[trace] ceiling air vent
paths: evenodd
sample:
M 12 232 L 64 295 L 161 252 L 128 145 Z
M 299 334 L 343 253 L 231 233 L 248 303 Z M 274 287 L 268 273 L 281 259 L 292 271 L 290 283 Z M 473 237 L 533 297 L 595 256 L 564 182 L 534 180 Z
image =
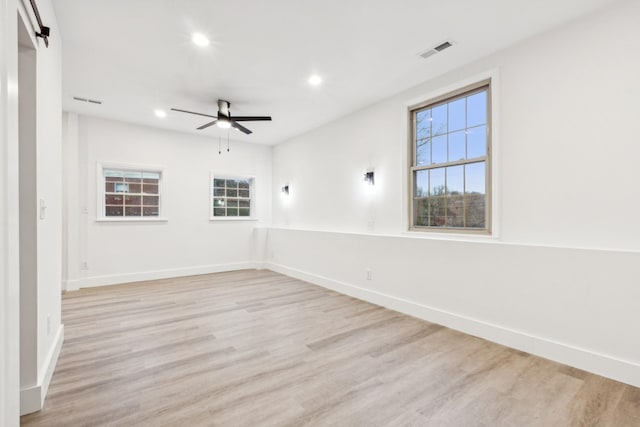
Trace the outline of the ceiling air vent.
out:
M 95 104 L 101 105 L 102 103 L 102 101 L 90 99 L 79 97 L 74 96 L 73 99 L 77 101 Z
M 434 48 L 435 50 L 439 52 L 447 48 L 452 46 L 452 44 L 448 41 L 446 41 L 435 47 Z
M 419 54 L 419 56 L 425 59 L 430 57 L 454 45 L 454 41 L 448 40 L 438 44 L 423 52 Z

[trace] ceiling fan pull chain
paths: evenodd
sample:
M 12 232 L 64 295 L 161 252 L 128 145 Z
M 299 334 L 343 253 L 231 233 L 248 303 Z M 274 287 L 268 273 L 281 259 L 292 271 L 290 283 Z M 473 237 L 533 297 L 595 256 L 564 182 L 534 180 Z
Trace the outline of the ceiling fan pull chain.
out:
M 219 155 L 221 155 L 221 136 L 219 136 Z
M 227 131 L 227 152 L 231 151 L 229 149 L 229 131 Z

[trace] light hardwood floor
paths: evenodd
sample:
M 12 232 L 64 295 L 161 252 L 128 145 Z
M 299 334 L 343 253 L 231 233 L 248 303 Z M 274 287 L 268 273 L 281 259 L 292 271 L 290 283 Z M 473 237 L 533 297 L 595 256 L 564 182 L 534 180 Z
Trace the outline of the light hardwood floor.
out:
M 90 289 L 67 293 L 62 299 L 66 337 L 43 411 L 23 417 L 21 424 L 31 426 L 306 426 L 640 426 L 640 390 L 623 384 L 507 348 L 268 271 L 242 271 Z

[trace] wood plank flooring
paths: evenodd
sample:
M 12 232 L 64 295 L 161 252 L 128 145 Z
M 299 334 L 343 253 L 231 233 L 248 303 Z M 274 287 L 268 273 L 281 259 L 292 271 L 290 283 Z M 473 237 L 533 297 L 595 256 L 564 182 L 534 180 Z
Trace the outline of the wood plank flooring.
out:
M 626 385 L 482 340 L 268 271 L 241 271 L 89 289 L 68 293 L 63 296 L 63 315 L 66 337 L 43 411 L 22 417 L 22 425 L 31 426 L 359 426 L 640 426 L 640 390 Z

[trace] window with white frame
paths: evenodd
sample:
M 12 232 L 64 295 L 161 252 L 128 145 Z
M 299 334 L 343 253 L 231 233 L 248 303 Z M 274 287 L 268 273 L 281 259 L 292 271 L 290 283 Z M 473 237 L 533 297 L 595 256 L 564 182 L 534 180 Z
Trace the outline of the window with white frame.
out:
M 487 80 L 437 98 L 410 109 L 412 127 L 410 181 L 410 229 L 415 230 L 443 230 L 490 233 L 490 183 L 491 141 L 490 136 L 491 116 L 490 112 L 491 92 L 490 80 Z
M 212 174 L 211 181 L 212 185 L 211 200 L 211 219 L 240 218 L 247 219 L 253 217 L 253 195 L 254 179 L 250 177 L 237 177 L 221 176 Z
M 120 168 L 101 167 L 102 171 L 101 196 L 101 216 L 106 219 L 116 219 L 120 218 L 133 219 L 148 219 L 160 217 L 161 203 L 160 204 L 162 171 L 156 170 L 139 170 Z

